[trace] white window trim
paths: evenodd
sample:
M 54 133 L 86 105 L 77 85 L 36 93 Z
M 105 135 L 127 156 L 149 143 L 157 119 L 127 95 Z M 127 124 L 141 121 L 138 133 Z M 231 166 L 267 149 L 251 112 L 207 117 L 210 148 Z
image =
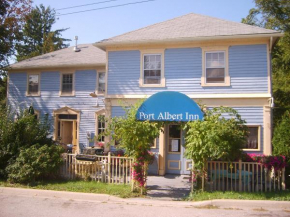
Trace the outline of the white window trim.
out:
M 230 86 L 229 66 L 228 50 L 229 46 L 220 46 L 216 47 L 203 47 L 202 50 L 202 73 L 201 82 L 201 86 L 207 87 L 218 86 Z M 223 83 L 206 83 L 206 56 L 205 56 L 207 52 L 224 52 L 225 54 L 225 82 Z
M 98 125 L 98 116 L 102 115 L 105 116 L 106 119 L 105 113 L 105 109 L 102 109 L 102 110 L 95 112 L 95 137 L 98 138 L 98 128 L 99 130 Z M 105 140 L 103 143 L 105 144 L 106 140 L 106 137 Z M 106 122 L 105 124 L 105 129 L 106 127 Z
M 41 73 L 39 72 L 30 72 L 32 73 L 27 73 L 27 85 L 26 92 L 26 96 L 40 96 L 40 81 Z M 36 93 L 29 93 L 29 76 L 31 75 L 38 75 L 38 92 Z
M 95 93 L 100 96 L 104 96 L 106 92 L 107 86 L 107 82 L 106 84 L 107 81 L 106 76 L 107 78 L 106 74 L 108 74 L 104 71 L 99 71 L 101 72 L 97 72 L 97 83 Z M 105 91 L 103 92 L 99 92 L 98 88 L 99 90 L 99 73 L 105 73 Z
M 148 50 L 140 50 L 140 71 L 139 86 L 142 87 L 165 87 L 166 84 L 165 84 L 164 67 L 165 64 L 164 59 L 164 49 L 155 49 L 151 50 L 152 49 Z M 161 56 L 161 77 L 160 84 L 144 84 L 144 55 L 150 55 L 154 54 L 160 54 Z
M 65 72 L 60 72 L 60 85 L 59 96 L 75 96 L 75 72 L 71 71 L 63 71 Z M 63 75 L 65 74 L 72 74 L 73 78 L 72 91 L 72 93 L 62 93 L 62 87 Z
M 157 147 L 157 138 L 159 137 L 155 138 L 152 144 L 154 144 L 149 148 L 153 149 L 156 149 Z
M 261 125 L 245 125 L 248 127 L 258 127 L 258 148 L 256 149 L 241 149 L 244 151 L 261 151 Z

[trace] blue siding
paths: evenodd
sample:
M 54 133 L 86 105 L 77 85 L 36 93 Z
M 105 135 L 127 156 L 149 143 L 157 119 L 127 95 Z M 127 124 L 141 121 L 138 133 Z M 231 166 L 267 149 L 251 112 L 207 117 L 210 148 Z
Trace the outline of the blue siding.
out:
M 140 68 L 140 51 L 135 50 L 131 51 L 116 51 L 108 53 L 108 94 L 137 94 L 150 95 L 160 91 L 178 91 L 186 94 L 219 93 L 268 93 L 267 60 L 267 45 L 244 45 L 242 46 L 233 46 L 229 47 L 229 72 L 231 79 L 231 86 L 227 87 L 204 87 L 200 86 L 202 73 L 202 52 L 201 48 L 189 48 L 165 49 L 165 71 L 166 87 L 160 88 L 144 88 L 139 87 Z
M 95 70 L 79 70 L 75 72 L 75 96 L 59 97 L 60 83 L 60 72 L 56 71 L 45 71 L 41 72 L 40 82 L 41 92 L 41 97 L 26 97 L 25 94 L 27 86 L 27 73 L 9 73 L 9 90 L 8 101 L 12 108 L 18 110 L 18 108 L 27 108 L 31 105 L 33 105 L 35 109 L 40 111 L 40 115 L 49 114 L 51 122 L 51 132 L 53 132 L 53 119 L 52 114 L 54 110 L 67 106 L 73 109 L 81 110 L 79 129 L 79 143 L 88 144 L 87 135 L 88 131 L 94 134 L 95 130 L 95 112 L 103 108 L 104 106 L 104 97 L 94 98 L 88 95 L 96 90 L 96 80 L 97 78 Z

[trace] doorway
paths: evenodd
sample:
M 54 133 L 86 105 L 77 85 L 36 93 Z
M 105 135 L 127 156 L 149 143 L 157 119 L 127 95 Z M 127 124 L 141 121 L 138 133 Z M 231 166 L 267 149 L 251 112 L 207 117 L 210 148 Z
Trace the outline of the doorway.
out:
M 191 161 L 186 159 L 184 156 L 185 149 L 184 144 L 184 133 L 180 125 L 178 124 L 172 124 L 165 126 L 167 127 L 166 134 L 166 165 L 166 174 L 189 174 L 190 172 L 190 163 Z
M 61 139 L 62 143 L 69 144 L 73 144 L 73 121 L 61 121 Z

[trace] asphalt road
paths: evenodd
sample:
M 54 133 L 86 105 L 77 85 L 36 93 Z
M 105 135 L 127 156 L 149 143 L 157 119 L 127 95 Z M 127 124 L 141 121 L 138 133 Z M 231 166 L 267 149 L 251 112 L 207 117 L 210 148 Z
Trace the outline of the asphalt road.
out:
M 218 216 L 234 217 L 243 216 L 253 217 L 257 216 L 270 217 L 290 216 L 290 202 L 274 202 L 270 203 L 261 201 L 259 202 L 251 202 L 247 204 L 246 201 L 242 202 L 232 201 L 211 201 L 195 203 L 191 202 L 169 201 L 159 201 L 144 199 L 122 199 L 105 195 L 99 195 L 78 193 L 62 192 L 47 191 L 24 189 L 0 188 L 0 217 L 17 217 L 21 216 L 26 217 L 58 217 L 67 216 L 72 217 L 76 216 L 80 217 L 83 216 L 87 217 L 92 216 L 120 217 L 124 216 L 129 217 L 141 217 L 145 216 L 164 217 L 191 216 L 189 217 L 201 216 L 205 217 Z

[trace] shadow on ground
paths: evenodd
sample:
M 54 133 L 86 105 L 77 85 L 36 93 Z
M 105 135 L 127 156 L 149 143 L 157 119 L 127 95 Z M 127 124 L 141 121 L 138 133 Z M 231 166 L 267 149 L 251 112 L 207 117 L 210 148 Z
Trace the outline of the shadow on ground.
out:
M 168 174 L 164 176 L 148 176 L 147 185 L 148 188 L 147 197 L 154 199 L 167 200 L 182 200 L 188 196 L 190 192 L 190 188 L 189 175 L 170 175 Z

